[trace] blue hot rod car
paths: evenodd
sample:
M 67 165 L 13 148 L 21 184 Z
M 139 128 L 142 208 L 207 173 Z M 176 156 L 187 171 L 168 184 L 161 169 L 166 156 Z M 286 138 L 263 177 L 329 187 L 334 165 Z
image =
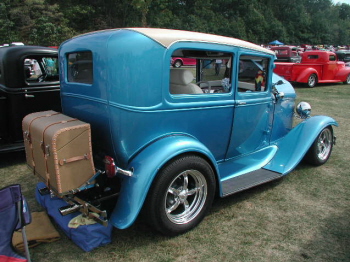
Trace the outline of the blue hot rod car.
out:
M 212 204 L 215 194 L 224 197 L 257 185 L 282 177 L 292 171 L 303 158 L 316 165 L 324 164 L 330 156 L 334 142 L 333 126 L 337 126 L 337 121 L 327 116 L 309 116 L 311 107 L 306 102 L 295 106 L 296 94 L 291 84 L 273 73 L 275 56 L 273 52 L 251 43 L 232 38 L 201 33 L 175 30 L 143 28 L 123 28 L 89 33 L 72 38 L 61 45 L 59 51 L 62 111 L 69 116 L 90 123 L 92 131 L 92 147 L 95 166 L 98 170 L 98 185 L 107 191 L 114 190 L 114 197 L 110 198 L 95 196 L 87 188 L 86 201 L 92 198 L 101 204 L 105 198 L 108 222 L 121 229 L 129 227 L 142 212 L 156 230 L 168 235 L 177 235 L 192 229 L 203 219 Z M 169 64 L 173 57 L 197 59 L 196 66 L 189 68 L 174 68 Z M 293 128 L 294 110 L 304 119 Z M 218 74 L 215 70 L 216 59 L 222 61 Z M 90 212 L 88 207 L 83 212 Z

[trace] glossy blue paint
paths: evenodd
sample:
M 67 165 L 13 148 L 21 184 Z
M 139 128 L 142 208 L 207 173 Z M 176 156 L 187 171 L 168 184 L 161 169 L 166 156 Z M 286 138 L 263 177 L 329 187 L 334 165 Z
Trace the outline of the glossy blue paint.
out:
M 218 190 L 221 196 L 239 191 L 240 187 L 245 188 L 276 178 L 291 171 L 300 161 L 320 131 L 327 125 L 337 125 L 336 121 L 328 117 L 311 117 L 292 129 L 296 94 L 291 84 L 273 73 L 274 54 L 257 46 L 251 49 L 249 45 L 231 45 L 227 38 L 221 41 L 204 41 L 196 39 L 181 38 L 167 45 L 162 37 L 158 40 L 139 32 L 127 29 L 114 29 L 82 35 L 67 41 L 61 45 L 59 52 L 60 60 L 62 109 L 64 113 L 90 123 L 92 128 L 92 140 L 95 165 L 104 167 L 99 158 L 108 155 L 114 158 L 118 167 L 128 170 L 133 170 L 133 177 L 121 177 L 121 189 L 117 203 L 110 220 L 113 225 L 121 229 L 130 226 L 136 218 L 143 204 L 153 180 L 162 166 L 175 157 L 185 153 L 202 155 L 212 166 L 218 181 Z M 229 92 L 194 95 L 190 94 L 173 95 L 169 91 L 171 57 L 175 51 L 183 49 L 190 50 L 204 50 L 208 52 L 223 52 L 232 55 L 232 86 Z M 240 56 L 251 56 L 253 60 L 257 58 L 263 58 L 267 60 L 266 90 L 262 92 L 238 92 L 239 86 L 238 76 Z M 68 54 L 88 51 L 92 53 L 92 68 L 93 80 L 90 84 L 69 82 L 67 71 L 69 67 Z M 280 80 L 284 83 L 275 87 L 284 94 L 284 98 L 276 98 L 272 91 L 272 86 Z
M 292 171 L 295 167 L 302 159 L 318 135 L 325 127 L 335 125 L 333 126 L 338 126 L 338 124 L 333 118 L 326 116 L 314 116 L 305 120 L 292 129 L 286 136 L 279 140 L 275 142 L 279 149 L 275 156 L 264 168 L 273 171 L 280 173 L 284 175 Z
M 273 146 L 269 146 L 259 150 L 253 153 L 245 155 L 223 162 L 218 164 L 219 172 L 219 178 L 221 183 L 230 179 L 234 177 L 242 175 L 257 170 L 261 168 L 271 161 L 275 155 L 278 149 L 274 144 Z
M 131 225 L 136 218 L 142 206 L 154 178 L 161 167 L 167 162 L 178 155 L 188 153 L 195 153 L 201 155 L 209 161 L 214 164 L 213 168 L 217 170 L 216 162 L 214 157 L 208 149 L 199 141 L 195 138 L 180 134 L 175 134 L 160 138 L 146 147 L 130 162 L 129 167 L 134 170 L 134 176 L 123 178 L 122 187 L 118 202 L 111 216 L 110 221 L 116 227 L 122 229 Z
M 281 138 L 287 134 L 292 128 L 293 124 L 295 105 L 296 94 L 294 88 L 290 83 L 279 76 L 273 73 L 272 81 L 276 84 L 279 80 L 283 80 L 283 84 L 275 86 L 277 90 L 284 93 L 284 98 L 276 101 L 273 116 L 273 126 L 271 130 L 271 134 L 270 141 L 275 141 Z

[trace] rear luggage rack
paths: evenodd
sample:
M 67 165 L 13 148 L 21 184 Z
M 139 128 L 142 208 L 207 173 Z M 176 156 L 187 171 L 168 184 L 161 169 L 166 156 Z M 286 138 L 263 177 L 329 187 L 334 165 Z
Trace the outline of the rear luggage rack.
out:
M 84 216 L 90 218 L 94 220 L 98 223 L 104 226 L 108 226 L 108 219 L 106 210 L 102 210 L 98 207 L 102 202 L 113 199 L 118 197 L 119 192 L 113 194 L 96 199 L 93 201 L 98 205 L 95 205 L 77 196 L 72 194 L 66 195 L 61 198 L 69 204 L 60 208 L 59 209 L 60 214 L 64 216 L 76 212 L 80 212 Z M 50 189 L 46 187 L 39 190 L 39 194 L 44 195 L 51 194 L 52 196 L 56 196 Z
M 78 211 L 80 211 L 83 215 L 84 216 L 94 220 L 98 223 L 104 226 L 108 226 L 107 212 L 104 210 L 100 210 L 100 209 L 81 199 L 75 196 L 66 196 L 62 198 L 66 201 L 66 202 L 70 204 L 70 205 L 63 207 L 60 208 L 59 211 L 61 215 L 65 215 Z
M 64 195 L 58 194 L 53 190 L 47 187 L 42 188 L 38 191 L 42 195 L 46 195 L 50 194 L 52 198 L 53 197 L 58 197 L 63 199 L 69 205 L 59 208 L 60 214 L 64 216 L 76 212 L 80 212 L 84 216 L 90 218 L 94 220 L 98 223 L 104 226 L 108 226 L 108 216 L 107 211 L 100 207 L 105 203 L 110 200 L 116 199 L 119 195 L 119 192 L 115 192 L 111 189 L 109 192 L 105 193 L 106 189 L 102 190 L 101 191 L 106 194 L 102 195 L 100 191 L 96 196 L 96 192 L 91 192 L 91 190 L 100 190 L 100 187 L 98 183 L 95 183 L 97 178 L 105 172 L 98 171 L 92 178 L 79 188 L 70 191 L 68 194 Z M 93 198 L 89 200 L 84 200 L 88 197 Z

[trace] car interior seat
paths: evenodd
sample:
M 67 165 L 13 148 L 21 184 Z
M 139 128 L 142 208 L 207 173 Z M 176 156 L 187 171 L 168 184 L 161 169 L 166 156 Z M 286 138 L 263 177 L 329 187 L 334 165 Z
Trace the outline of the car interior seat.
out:
M 20 184 L 11 185 L 4 188 L 0 189 L 0 254 L 0 261 L 13 262 L 24 262 L 26 261 L 31 262 L 25 230 L 25 226 L 31 222 L 31 216 L 27 202 L 22 194 Z M 12 243 L 13 232 L 20 229 L 22 229 L 22 234 L 25 252 L 25 257 L 17 253 Z
M 190 70 L 182 69 L 171 69 L 170 74 L 170 93 L 173 94 L 199 94 L 203 93 L 202 89 L 197 85 L 193 83 L 192 82 L 194 78 L 193 74 Z

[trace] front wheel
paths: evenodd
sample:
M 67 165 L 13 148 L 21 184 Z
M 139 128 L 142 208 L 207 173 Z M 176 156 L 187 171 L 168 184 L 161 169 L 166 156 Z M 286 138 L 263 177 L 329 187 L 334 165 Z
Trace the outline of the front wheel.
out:
M 173 160 L 160 170 L 147 197 L 143 211 L 152 226 L 157 230 L 165 235 L 172 236 L 182 234 L 198 225 L 205 216 L 211 206 L 215 193 L 215 178 L 214 173 L 209 163 L 202 158 L 194 155 L 189 155 L 185 156 L 181 156 Z
M 173 63 L 173 67 L 178 68 L 180 68 L 183 64 L 181 60 L 177 60 Z
M 307 87 L 313 88 L 317 83 L 317 78 L 316 74 L 311 74 L 308 79 L 307 85 L 309 86 Z
M 334 142 L 333 132 L 332 128 L 329 126 L 322 130 L 310 148 L 305 157 L 305 160 L 310 164 L 318 166 L 323 164 L 326 163 L 329 158 L 331 154 Z
M 346 81 L 344 81 L 344 84 L 350 84 L 350 73 L 347 77 Z

